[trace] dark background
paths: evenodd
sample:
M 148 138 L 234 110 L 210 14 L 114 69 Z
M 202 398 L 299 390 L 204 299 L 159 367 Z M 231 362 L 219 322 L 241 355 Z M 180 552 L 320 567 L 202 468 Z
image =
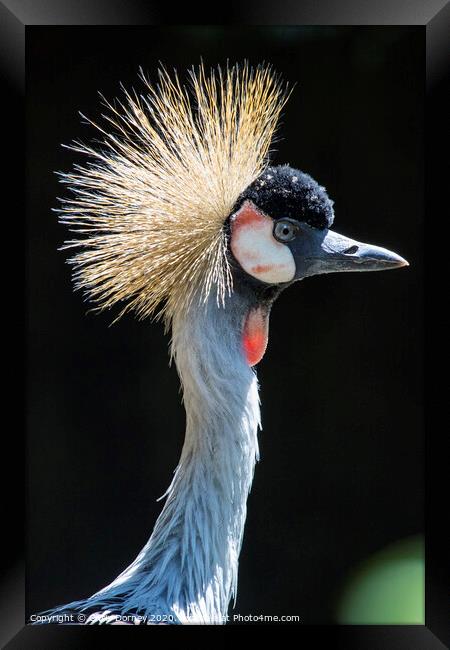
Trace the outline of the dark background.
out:
M 167 343 L 160 325 L 126 318 L 110 328 L 113 314 L 94 315 L 71 288 L 70 271 L 58 249 L 67 234 L 50 211 L 63 189 L 52 172 L 69 169 L 77 156 L 59 146 L 75 138 L 90 139 L 93 130 L 81 124 L 77 110 L 95 118 L 100 112 L 98 90 L 110 98 L 120 94 L 119 83 L 139 87 L 137 72 L 140 65 L 153 77 L 159 60 L 181 70 L 204 59 L 207 64 L 269 60 L 287 81 L 298 83 L 284 113 L 273 163 L 289 163 L 315 176 L 335 201 L 337 232 L 390 248 L 410 260 L 411 268 L 388 273 L 330 275 L 304 281 L 283 294 L 272 311 L 269 348 L 258 370 L 261 387 L 263 430 L 260 434 L 261 457 L 251 494 L 241 562 L 236 613 L 298 614 L 305 623 L 332 623 L 336 596 L 353 565 L 387 544 L 423 530 L 422 326 L 423 114 L 424 29 L 395 27 L 217 28 L 32 28 L 27 35 L 28 250 L 29 345 L 28 350 L 28 614 L 87 595 L 108 583 L 132 561 L 146 541 L 162 505 L 156 501 L 169 484 L 183 442 L 184 420 L 175 368 L 168 369 Z

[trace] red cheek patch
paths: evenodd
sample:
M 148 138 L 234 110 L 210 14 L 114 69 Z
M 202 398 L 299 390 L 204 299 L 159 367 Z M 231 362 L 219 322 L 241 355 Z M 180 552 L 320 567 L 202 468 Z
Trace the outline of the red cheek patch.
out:
M 267 273 L 273 270 L 274 269 L 274 265 L 270 264 L 258 264 L 251 267 L 251 271 L 256 274 Z
M 263 357 L 267 347 L 268 341 L 268 332 L 269 314 L 267 309 L 262 307 L 257 307 L 249 312 L 245 320 L 242 337 L 243 348 L 246 359 L 250 366 L 256 365 Z
M 255 228 L 263 228 L 268 218 L 257 210 L 250 201 L 245 201 L 236 217 L 233 221 L 233 230 L 236 232 L 244 228 L 250 227 Z

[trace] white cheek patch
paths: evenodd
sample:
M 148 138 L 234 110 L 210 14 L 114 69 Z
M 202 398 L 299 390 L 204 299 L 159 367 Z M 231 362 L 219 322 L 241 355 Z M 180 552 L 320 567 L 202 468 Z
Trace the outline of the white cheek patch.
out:
M 249 201 L 245 201 L 239 210 L 231 218 L 231 250 L 235 258 L 246 272 L 261 281 L 272 284 L 283 283 L 293 280 L 296 270 L 294 258 L 288 246 L 277 241 L 273 235 L 273 219 L 259 212 L 255 205 Z

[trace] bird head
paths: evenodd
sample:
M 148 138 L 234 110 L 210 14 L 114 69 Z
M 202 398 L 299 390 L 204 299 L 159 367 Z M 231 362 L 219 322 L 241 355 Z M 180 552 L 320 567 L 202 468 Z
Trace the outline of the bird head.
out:
M 212 70 L 208 75 L 203 66 L 190 72 L 190 86 L 183 86 L 176 73 L 172 77 L 162 68 L 156 87 L 143 76 L 148 94 L 127 93 L 122 101 L 106 104 L 108 111 L 105 127 L 92 123 L 103 135 L 102 147 L 74 143 L 70 148 L 89 157 L 89 163 L 61 176 L 61 181 L 67 184 L 73 195 L 62 200 L 59 220 L 79 235 L 64 245 L 77 251 L 69 261 L 73 265 L 75 282 L 101 310 L 121 303 L 120 315 L 132 309 L 141 317 L 163 315 L 169 328 L 175 316 L 183 318 L 209 301 L 215 292 L 217 309 L 226 309 L 233 296 L 244 292 L 250 304 L 243 323 L 243 343 L 250 366 L 261 360 L 267 343 L 268 317 L 271 304 L 279 292 L 297 280 L 328 272 L 381 270 L 407 265 L 406 261 L 386 249 L 358 242 L 330 230 L 334 218 L 333 205 L 324 188 L 308 175 L 286 165 L 277 167 L 267 166 L 270 147 L 288 92 L 268 65 L 252 69 L 246 64 Z
M 289 166 L 270 167 L 244 191 L 230 219 L 230 248 L 233 258 L 244 272 L 263 283 L 287 285 L 296 280 L 323 273 L 347 271 L 370 271 L 390 269 L 407 265 L 406 261 L 397 254 L 380 247 L 355 241 L 330 229 L 334 219 L 333 202 L 328 196 L 324 187 L 320 186 L 311 176 Z
M 253 365 L 260 361 L 267 347 L 268 319 L 271 304 L 280 291 L 298 280 L 319 274 L 348 271 L 373 271 L 391 269 L 409 265 L 407 261 L 395 253 L 381 247 L 356 241 L 330 229 L 334 219 L 333 202 L 328 196 L 326 190 L 309 175 L 286 165 L 266 169 L 241 195 L 229 220 L 229 249 L 237 285 L 254 285 L 256 299 L 247 315 L 244 328 L 243 340 L 248 362 Z

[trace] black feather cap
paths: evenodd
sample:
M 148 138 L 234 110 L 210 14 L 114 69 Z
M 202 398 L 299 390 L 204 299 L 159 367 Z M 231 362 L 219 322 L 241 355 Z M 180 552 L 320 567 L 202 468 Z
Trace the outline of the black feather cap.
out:
M 323 230 L 331 226 L 334 219 L 333 202 L 328 196 L 324 187 L 320 185 L 309 175 L 287 165 L 281 165 L 267 168 L 240 196 L 233 211 L 234 213 L 245 200 L 250 200 L 268 216 L 276 220 L 282 218 L 290 218 L 306 223 L 315 228 Z

